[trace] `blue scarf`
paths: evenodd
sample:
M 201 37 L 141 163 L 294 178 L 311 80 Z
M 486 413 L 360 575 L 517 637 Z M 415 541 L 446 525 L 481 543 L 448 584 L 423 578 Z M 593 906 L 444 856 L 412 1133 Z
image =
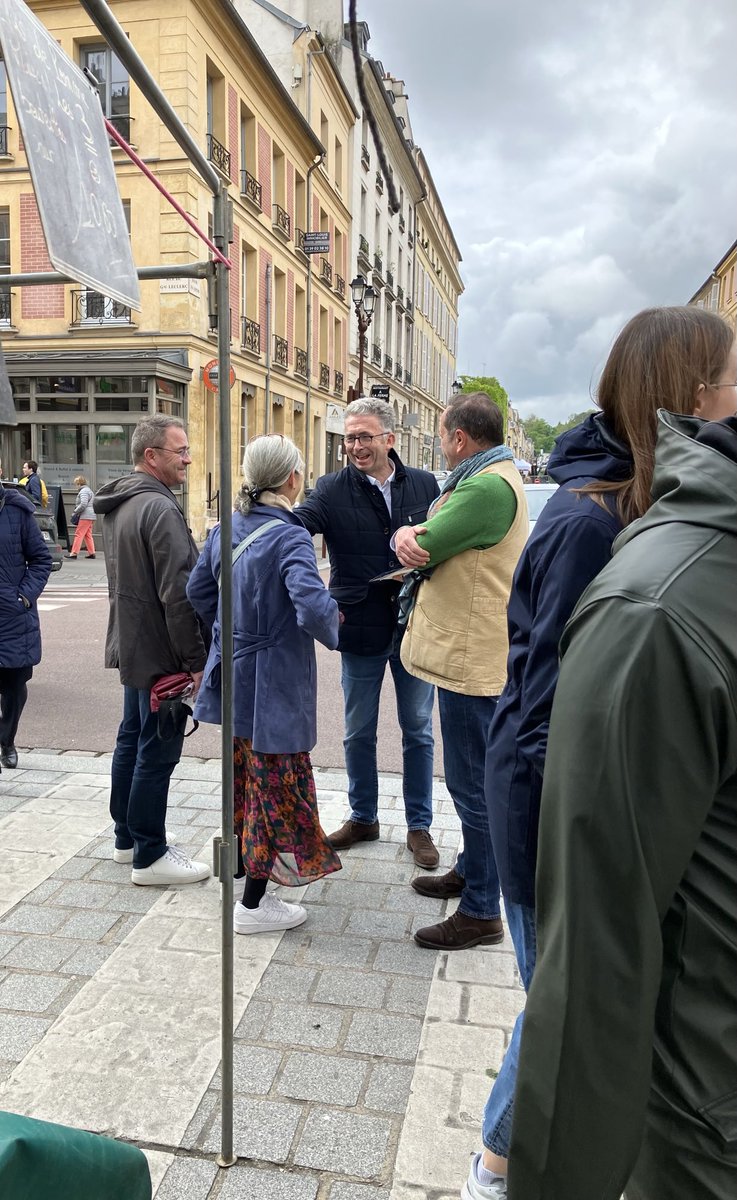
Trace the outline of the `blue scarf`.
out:
M 463 481 L 474 476 L 491 465 L 503 461 L 514 460 L 513 451 L 505 444 L 480 451 L 458 463 L 442 484 L 439 496 L 433 501 L 428 510 L 428 518 L 432 516 L 442 496 L 452 491 Z M 399 610 L 398 623 L 400 627 L 405 627 L 415 604 L 420 583 L 431 576 L 433 567 L 414 571 L 405 578 L 398 599 Z

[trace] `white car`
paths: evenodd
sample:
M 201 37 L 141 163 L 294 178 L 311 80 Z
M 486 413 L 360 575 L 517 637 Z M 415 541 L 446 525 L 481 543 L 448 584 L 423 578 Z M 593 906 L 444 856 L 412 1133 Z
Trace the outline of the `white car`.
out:
M 546 504 L 558 489 L 558 485 L 551 483 L 547 484 L 524 484 L 524 491 L 528 506 L 530 533 L 534 530 L 536 522 Z

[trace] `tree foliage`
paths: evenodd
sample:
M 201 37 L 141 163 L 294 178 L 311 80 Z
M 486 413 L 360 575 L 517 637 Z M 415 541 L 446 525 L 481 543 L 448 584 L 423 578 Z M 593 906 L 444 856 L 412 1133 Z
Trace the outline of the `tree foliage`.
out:
M 594 409 L 590 408 L 581 412 L 573 414 L 565 421 L 552 426 L 543 418 L 534 415 L 521 422 L 526 434 L 532 441 L 536 452 L 550 452 L 557 437 L 563 432 L 581 423 Z
M 507 392 L 496 377 L 477 377 L 465 375 L 459 375 L 458 380 L 463 384 L 462 393 L 484 392 L 497 404 L 502 413 L 504 425 L 504 433 L 506 438 L 508 407 L 509 400 Z

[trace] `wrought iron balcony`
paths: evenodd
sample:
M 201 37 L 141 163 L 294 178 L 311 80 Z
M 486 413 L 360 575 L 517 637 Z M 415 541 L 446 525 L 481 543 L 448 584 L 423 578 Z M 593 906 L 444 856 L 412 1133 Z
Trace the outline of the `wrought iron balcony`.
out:
M 408 370 L 404 370 L 404 382 L 406 386 L 412 386 L 412 373 Z
M 383 194 L 384 188 L 384 183 L 383 176 L 381 171 L 377 170 L 375 180 L 376 189 L 379 194 Z
M 376 365 L 381 366 L 381 349 L 378 343 L 372 343 L 372 362 Z
M 406 300 L 406 306 L 407 310 L 411 313 L 413 309 L 413 300 L 412 295 L 408 293 Z
M 295 227 L 295 231 L 294 240 L 296 249 L 300 250 L 304 255 L 305 251 L 305 232 L 299 228 Z
M 307 351 L 298 347 L 295 347 L 295 365 L 294 370 L 295 374 L 305 378 L 307 377 Z
M 90 289 L 72 290 L 72 325 L 90 324 L 94 323 L 105 324 L 126 324 L 131 322 L 131 310 L 117 301 Z
M 408 233 L 407 238 L 408 244 L 410 248 L 413 247 L 414 243 L 414 237 L 411 231 L 409 232 Z
M 262 210 L 262 187 L 259 181 L 244 168 L 241 172 L 241 194 L 244 196 L 260 211 Z
M 336 273 L 335 282 L 335 291 L 341 299 L 345 299 L 346 286 L 344 278 Z
M 404 216 L 400 213 L 398 221 L 399 232 L 404 232 L 405 230 L 406 224 Z
M 334 375 L 334 392 L 339 395 L 342 395 L 344 388 L 344 377 L 343 372 L 335 370 Z
M 395 378 L 401 381 L 403 373 L 403 369 L 401 361 L 396 361 L 394 370 Z
M 4 156 L 8 154 L 8 135 L 10 127 L 4 125 L 0 125 L 0 155 Z
M 384 372 L 391 374 L 393 366 L 393 361 L 391 356 L 385 353 L 384 358 Z
M 361 150 L 361 164 L 364 169 L 368 170 L 370 166 L 370 154 L 368 149 L 366 145 L 362 145 Z
M 124 140 L 130 144 L 132 131 L 132 118 L 127 114 L 109 115 L 107 119 Z M 117 143 L 112 144 L 117 146 Z
M 273 228 L 281 233 L 288 239 L 291 235 L 291 223 L 289 215 L 281 206 L 275 203 L 273 206 L 273 215 L 272 222 Z
M 385 273 L 385 280 L 387 288 L 393 292 L 394 290 L 394 279 L 393 272 L 388 269 Z
M 288 367 L 289 347 L 286 339 L 278 335 L 274 335 L 274 364 L 285 369 L 289 368 Z
M 330 384 L 330 370 L 328 365 L 320 361 L 319 366 L 319 386 L 324 389 L 329 390 Z
M 12 295 L 10 291 L 4 289 L 0 291 L 0 324 L 8 325 L 12 324 L 11 317 L 11 307 Z
M 260 354 L 261 350 L 260 343 L 260 327 L 259 323 L 244 316 L 241 320 L 241 342 L 244 349 L 254 354 Z
M 332 286 L 333 270 L 331 265 L 328 260 L 323 257 L 321 259 L 320 278 L 328 284 L 328 286 Z
M 359 257 L 363 257 L 367 263 L 370 262 L 370 250 L 368 240 L 363 235 L 359 235 L 359 247 L 358 251 Z
M 404 303 L 404 291 L 401 285 L 397 285 L 396 292 L 397 300 L 403 307 Z
M 383 273 L 382 256 L 379 252 L 375 252 L 374 257 L 373 270 L 379 275 L 383 277 Z
M 222 174 L 229 178 L 231 157 L 229 151 L 211 134 L 207 134 L 207 157 L 218 169 Z

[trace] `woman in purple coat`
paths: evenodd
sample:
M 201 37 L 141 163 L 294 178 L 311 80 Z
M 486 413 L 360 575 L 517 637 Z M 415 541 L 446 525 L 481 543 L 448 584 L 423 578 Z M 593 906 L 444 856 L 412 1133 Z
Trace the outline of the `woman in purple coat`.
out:
M 314 638 L 332 650 L 338 646 L 339 609 L 320 579 L 311 537 L 291 510 L 303 487 L 304 460 L 294 443 L 280 435 L 256 437 L 247 446 L 243 464 L 244 482 L 238 494 L 233 518 L 234 754 L 234 811 L 246 881 L 242 900 L 234 905 L 234 930 L 243 934 L 281 930 L 302 924 L 308 915 L 302 906 L 282 901 L 266 890 L 269 879 L 286 886 L 300 886 L 341 868 L 320 824 L 309 752 L 316 742 L 316 666 Z M 198 614 L 212 629 L 212 642 L 195 710 L 197 719 L 217 724 L 221 722 L 221 639 L 218 587 L 221 565 L 220 527 L 213 529 L 188 583 L 187 596 Z

